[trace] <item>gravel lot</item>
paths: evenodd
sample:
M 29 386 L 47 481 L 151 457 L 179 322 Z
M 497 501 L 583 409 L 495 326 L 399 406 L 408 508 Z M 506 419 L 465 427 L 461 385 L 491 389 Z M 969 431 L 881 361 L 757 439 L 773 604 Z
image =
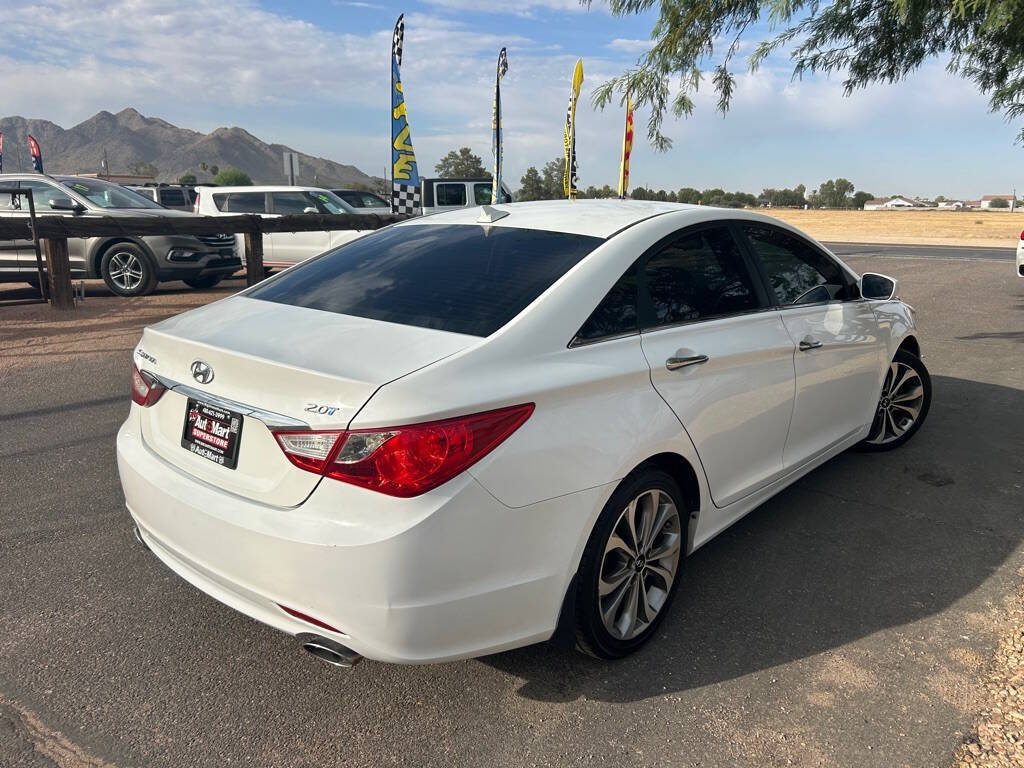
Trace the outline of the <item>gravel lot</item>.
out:
M 636 657 L 611 665 L 541 645 L 476 660 L 429 667 L 398 667 L 366 662 L 348 672 L 334 671 L 301 653 L 293 641 L 212 601 L 176 577 L 133 541 L 116 474 L 112 441 L 126 410 L 130 353 L 142 325 L 241 288 L 241 280 L 201 295 L 170 284 L 148 299 L 118 300 L 93 283 L 83 307 L 61 315 L 41 306 L 0 308 L 0 676 L 0 767 L 356 766 L 890 766 L 998 765 L 1021 732 L 1024 552 L 1024 285 L 1006 262 L 855 256 L 851 265 L 899 276 L 905 298 L 916 306 L 935 389 L 930 419 L 911 443 L 896 453 L 840 455 L 759 509 L 689 558 L 681 592 L 658 640 Z M 0 285 L 0 300 L 18 292 Z

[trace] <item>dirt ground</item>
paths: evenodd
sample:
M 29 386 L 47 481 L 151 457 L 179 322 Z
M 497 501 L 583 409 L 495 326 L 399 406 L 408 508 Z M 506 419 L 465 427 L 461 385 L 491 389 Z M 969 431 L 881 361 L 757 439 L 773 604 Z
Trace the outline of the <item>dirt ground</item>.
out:
M 1017 244 L 1024 226 L 1024 212 L 1019 211 L 1012 213 L 1006 210 L 978 211 L 859 211 L 779 209 L 758 211 L 775 217 L 801 229 L 820 241 L 840 242 L 893 243 L 980 246 L 998 247 Z

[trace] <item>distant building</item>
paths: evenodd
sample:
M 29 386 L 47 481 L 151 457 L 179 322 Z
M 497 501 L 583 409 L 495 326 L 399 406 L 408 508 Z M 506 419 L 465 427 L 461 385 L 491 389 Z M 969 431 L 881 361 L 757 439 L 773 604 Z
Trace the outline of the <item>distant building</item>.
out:
M 991 208 L 994 201 L 1001 200 L 1006 202 L 1008 207 L 1014 207 L 1015 203 L 1015 196 L 1011 194 L 997 194 L 993 195 L 983 195 L 980 202 L 980 207 L 983 209 Z
M 155 181 L 155 176 L 151 175 L 121 174 L 99 172 L 101 173 L 83 173 L 75 174 L 84 177 L 95 178 L 112 182 L 117 184 L 144 185 Z
M 964 208 L 971 209 L 980 209 L 982 206 L 981 200 L 971 200 L 965 201 L 963 203 Z
M 887 198 L 873 199 L 865 202 L 864 206 L 864 210 L 889 210 L 912 209 L 921 209 L 935 206 L 933 204 L 929 204 L 911 197 L 898 195 Z
M 966 207 L 966 203 L 962 201 L 946 200 L 937 203 L 937 208 L 949 210 L 949 209 L 960 210 Z

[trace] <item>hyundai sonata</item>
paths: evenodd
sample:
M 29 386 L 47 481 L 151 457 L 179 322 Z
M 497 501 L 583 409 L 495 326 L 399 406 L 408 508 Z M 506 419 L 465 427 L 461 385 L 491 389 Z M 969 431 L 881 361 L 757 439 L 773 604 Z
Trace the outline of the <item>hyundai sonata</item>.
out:
M 818 243 L 774 219 L 751 212 L 648 202 L 556 201 L 476 208 L 412 220 L 374 232 L 238 294 L 146 328 L 134 355 L 131 411 L 116 439 L 125 498 L 140 540 L 177 574 L 225 604 L 298 638 L 308 651 L 334 664 L 350 665 L 362 657 L 409 663 L 454 660 L 555 638 L 601 658 L 623 657 L 652 637 L 681 587 L 680 559 L 806 473 L 849 447 L 883 451 L 906 443 L 926 418 L 932 390 L 910 308 L 899 300 L 894 279 L 856 274 Z

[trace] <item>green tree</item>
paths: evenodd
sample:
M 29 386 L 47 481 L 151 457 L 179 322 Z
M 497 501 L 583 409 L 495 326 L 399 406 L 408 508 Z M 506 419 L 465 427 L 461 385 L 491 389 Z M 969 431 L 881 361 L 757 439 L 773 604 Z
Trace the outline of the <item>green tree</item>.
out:
M 696 204 L 700 201 L 700 192 L 694 188 L 688 187 L 684 187 L 679 190 L 677 194 L 677 201 L 681 203 Z
M 435 165 L 435 172 L 438 176 L 446 178 L 457 178 L 461 177 L 476 178 L 490 178 L 492 174 L 483 167 L 481 158 L 468 147 L 463 147 L 458 150 L 452 150 Z
M 206 172 L 207 171 L 209 167 L 207 163 L 202 161 L 199 165 L 200 169 L 204 172 Z
M 214 164 L 209 166 L 209 170 L 212 176 L 216 177 L 219 173 L 220 170 L 218 166 Z
M 213 183 L 219 186 L 249 186 L 253 184 L 252 179 L 245 173 L 239 169 L 231 168 L 227 168 L 217 173 L 214 177 Z M 210 171 L 217 167 L 213 166 Z
M 531 201 L 544 199 L 544 185 L 540 174 L 534 166 L 529 167 L 521 178 L 521 186 L 516 195 L 516 201 Z
M 565 161 L 564 156 L 560 156 L 546 163 L 541 173 L 544 193 L 543 199 L 561 199 L 565 197 L 563 184 L 563 180 L 565 172 Z
M 196 176 L 193 173 L 189 172 L 183 174 L 179 176 L 177 180 L 179 184 L 187 184 L 189 185 L 196 184 L 197 180 Z
M 1009 207 L 1009 201 L 1002 199 L 995 199 L 990 202 L 989 207 L 995 209 L 1004 209 Z
M 863 209 L 865 203 L 869 200 L 876 199 L 872 193 L 863 191 L 858 191 L 853 195 L 852 202 L 852 206 L 857 209 Z
M 854 191 L 854 185 L 847 179 L 841 177 L 836 179 L 823 182 L 819 187 L 817 193 L 817 201 L 819 205 L 829 208 L 847 208 L 852 204 L 851 196 Z
M 649 105 L 648 137 L 657 149 L 667 149 L 672 143 L 661 131 L 664 115 L 669 109 L 677 116 L 690 115 L 694 108 L 693 96 L 705 74 L 709 72 L 719 111 L 727 112 L 734 93 L 733 61 L 740 48 L 755 43 L 745 67 L 754 72 L 773 53 L 792 60 L 794 79 L 810 73 L 841 73 L 846 94 L 869 85 L 902 80 L 933 56 L 948 59 L 947 69 L 975 83 L 989 98 L 991 111 L 1004 110 L 1008 119 L 1024 117 L 1024 4 L 1018 0 L 851 0 L 821 3 L 816 0 L 660 0 L 607 0 L 613 14 L 620 16 L 647 14 L 657 4 L 659 15 L 651 32 L 652 45 L 632 69 L 600 86 L 593 94 L 594 104 L 603 107 L 630 91 L 635 108 Z M 1024 128 L 1016 139 L 1024 144 Z
M 647 189 L 641 186 L 639 186 L 634 188 L 631 194 L 632 199 L 637 200 L 645 200 L 650 199 L 650 195 Z
M 136 162 L 128 165 L 128 169 L 131 174 L 139 176 L 144 176 L 154 178 L 158 175 L 158 169 L 153 163 L 147 162 Z

